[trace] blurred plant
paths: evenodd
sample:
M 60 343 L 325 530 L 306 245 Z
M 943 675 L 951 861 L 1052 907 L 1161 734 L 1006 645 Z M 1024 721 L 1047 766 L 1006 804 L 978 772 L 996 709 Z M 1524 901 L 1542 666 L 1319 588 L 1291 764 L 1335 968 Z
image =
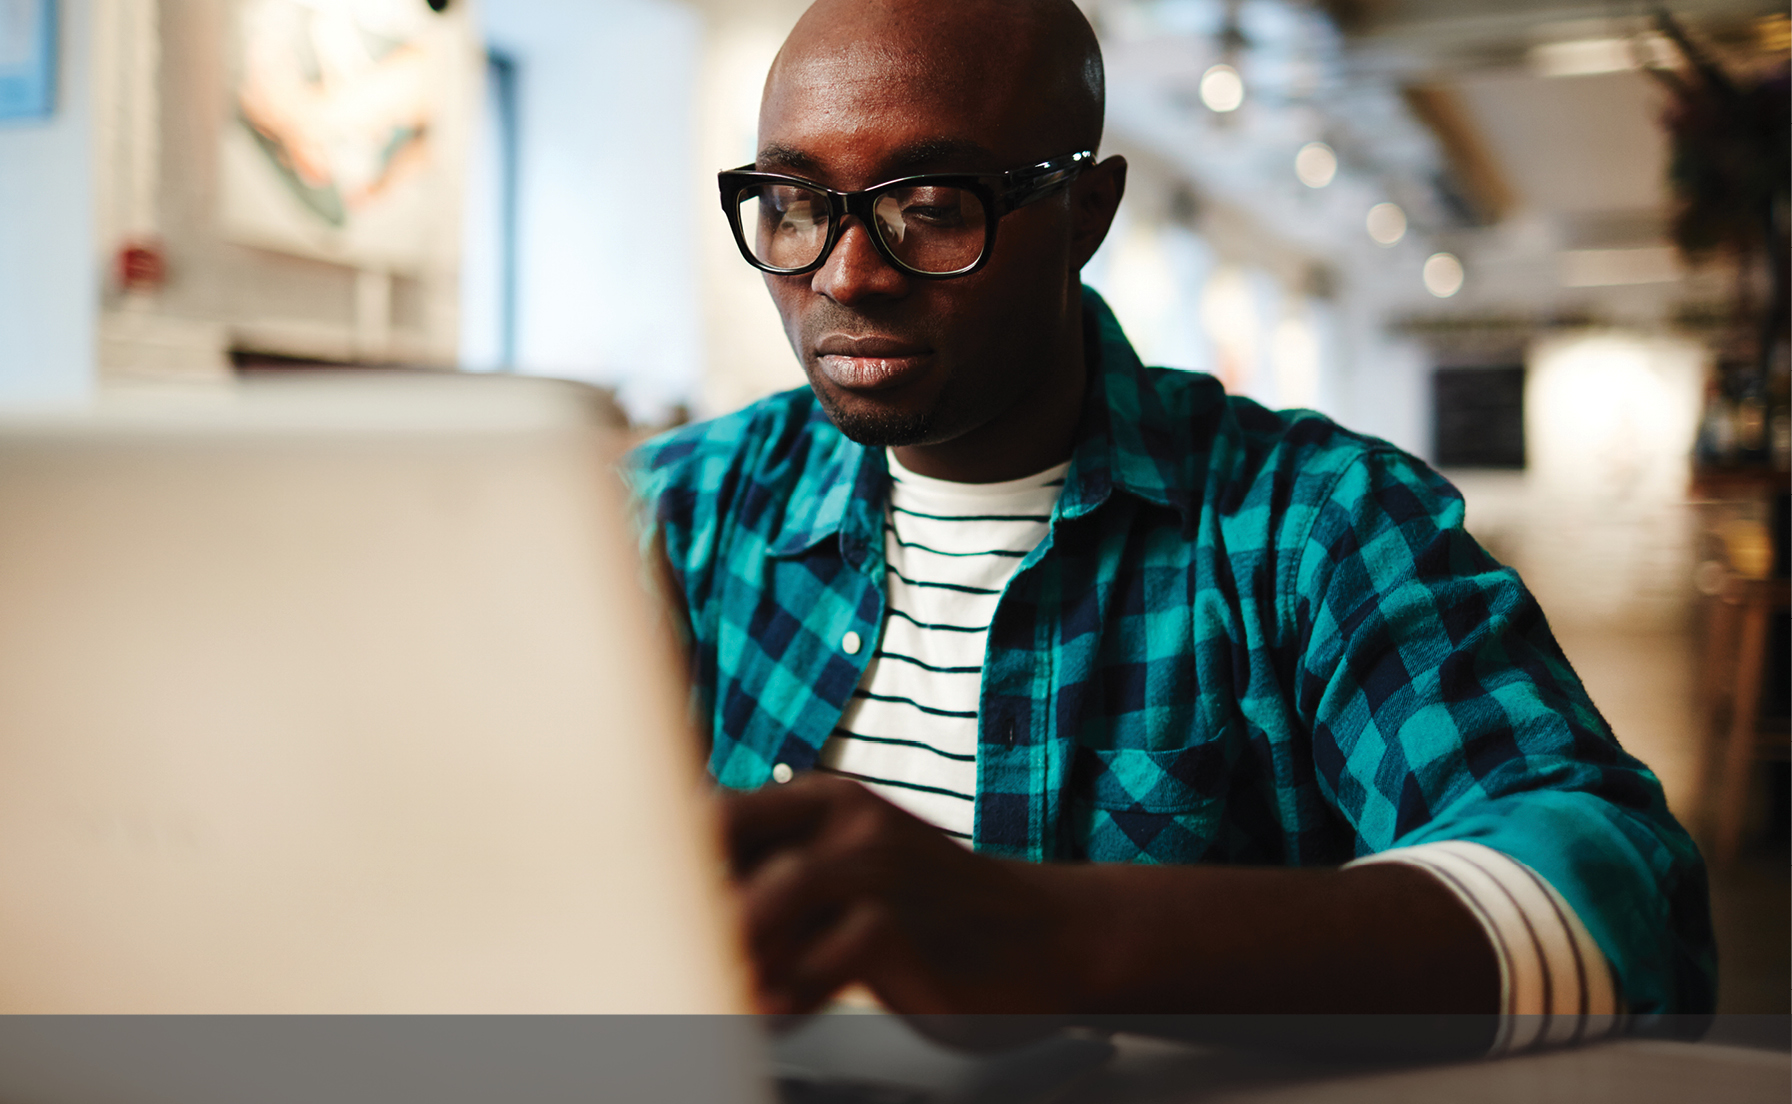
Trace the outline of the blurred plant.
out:
M 1743 320 L 1755 313 L 1748 301 L 1748 273 L 1765 260 L 1769 282 L 1758 322 L 1757 372 L 1764 382 L 1777 344 L 1786 340 L 1792 284 L 1789 280 L 1788 197 L 1790 127 L 1788 66 L 1783 60 L 1763 71 L 1733 75 L 1688 36 L 1684 28 L 1664 10 L 1655 17 L 1661 32 L 1674 44 L 1684 64 L 1678 69 L 1648 68 L 1672 93 L 1663 120 L 1672 144 L 1668 175 L 1675 202 L 1671 236 L 1688 263 L 1699 263 L 1720 254 L 1734 258 L 1740 269 L 1738 314 Z

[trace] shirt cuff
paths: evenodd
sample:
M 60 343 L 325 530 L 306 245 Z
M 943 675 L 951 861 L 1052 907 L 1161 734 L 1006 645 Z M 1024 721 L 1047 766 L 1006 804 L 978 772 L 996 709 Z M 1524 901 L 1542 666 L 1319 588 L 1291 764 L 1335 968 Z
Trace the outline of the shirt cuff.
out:
M 1592 1039 L 1615 1033 L 1621 1027 L 1622 1009 L 1609 963 L 1572 908 L 1541 875 L 1520 861 L 1484 845 L 1466 841 L 1438 841 L 1382 851 L 1346 865 L 1394 862 L 1420 867 L 1435 876 L 1476 917 L 1496 953 L 1501 976 L 1501 1018 L 1491 1054 L 1501 1054 Z

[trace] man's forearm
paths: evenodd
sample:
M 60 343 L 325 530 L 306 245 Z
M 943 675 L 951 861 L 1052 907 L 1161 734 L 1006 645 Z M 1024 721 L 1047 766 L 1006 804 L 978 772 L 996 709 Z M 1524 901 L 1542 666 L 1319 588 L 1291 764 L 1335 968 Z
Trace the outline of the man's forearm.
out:
M 973 854 L 853 782 L 807 775 L 783 787 L 730 796 L 723 805 L 731 858 L 762 1009 L 777 1012 L 809 1012 L 845 984 L 863 982 L 892 1010 L 908 1014 L 1019 1013 L 1127 1027 L 1111 1018 L 1216 1013 L 1495 1013 L 1501 1010 L 1500 964 L 1477 919 L 1432 874 L 1405 864 L 1365 865 L 1344 870 L 1028 863 Z
M 1321 870 L 1197 866 L 1048 865 L 1027 868 L 1026 874 L 1062 908 L 1061 956 L 1074 1013 L 1100 1016 L 1205 1013 L 1498 1013 L 1501 997 L 1498 959 L 1476 920 L 1434 877 L 1419 869 L 1393 865 Z

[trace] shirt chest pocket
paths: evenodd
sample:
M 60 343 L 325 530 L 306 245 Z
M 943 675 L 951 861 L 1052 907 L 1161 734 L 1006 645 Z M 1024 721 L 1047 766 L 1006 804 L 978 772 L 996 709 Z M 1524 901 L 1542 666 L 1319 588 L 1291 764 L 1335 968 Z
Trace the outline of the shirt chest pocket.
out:
M 1065 809 L 1069 857 L 1105 862 L 1188 864 L 1200 861 L 1214 839 L 1225 804 L 1226 755 L 1221 741 L 1207 741 L 1187 747 L 1165 750 L 1138 748 L 1093 749 L 1077 747 Z

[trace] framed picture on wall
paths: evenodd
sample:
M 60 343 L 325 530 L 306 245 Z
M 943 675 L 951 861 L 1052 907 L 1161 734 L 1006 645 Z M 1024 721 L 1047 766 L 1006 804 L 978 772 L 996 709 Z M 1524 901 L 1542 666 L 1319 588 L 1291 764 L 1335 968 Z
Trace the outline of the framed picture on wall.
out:
M 234 30 L 228 45 L 228 119 L 221 132 L 221 215 L 226 235 L 238 242 L 358 267 L 411 271 L 422 266 L 454 211 L 443 200 L 452 193 L 454 160 L 442 147 L 459 93 L 457 60 L 462 54 L 462 21 L 420 0 L 376 0 L 323 4 L 290 0 L 233 0 Z
M 54 106 L 56 43 L 56 0 L 0 0 L 0 120 L 37 119 L 50 117 Z

